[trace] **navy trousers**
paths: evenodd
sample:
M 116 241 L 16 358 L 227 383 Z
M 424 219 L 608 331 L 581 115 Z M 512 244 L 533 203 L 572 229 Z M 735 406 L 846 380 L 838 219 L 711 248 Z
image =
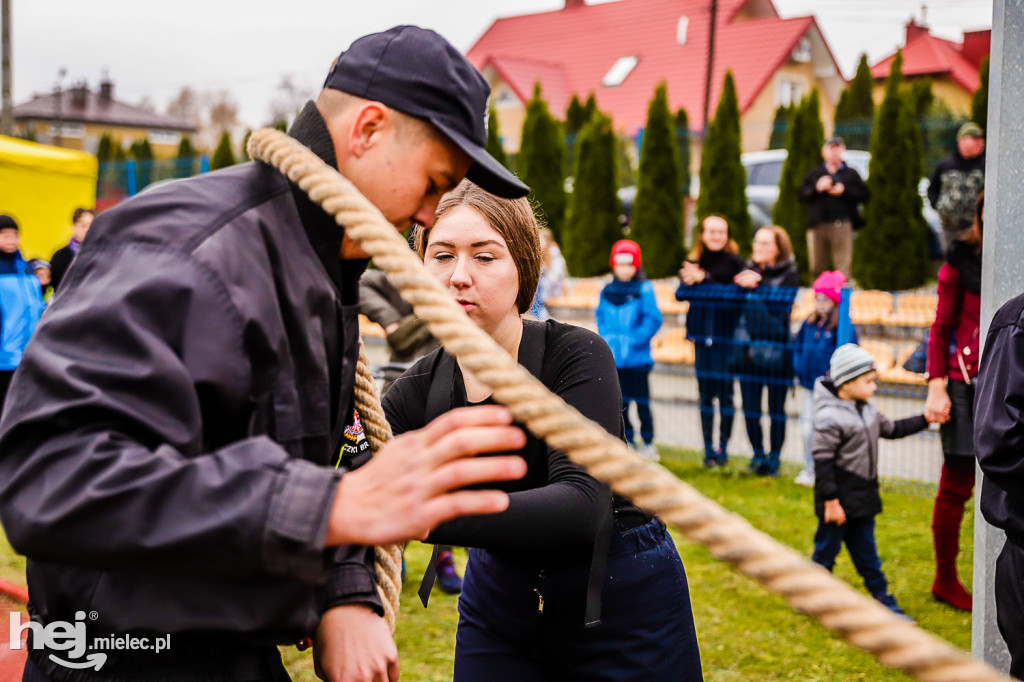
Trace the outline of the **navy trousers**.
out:
M 883 597 L 888 594 L 887 580 L 881 567 L 882 563 L 878 553 L 875 537 L 875 517 L 849 519 L 842 525 L 831 523 L 827 524 L 820 519 L 814 539 L 813 561 L 831 571 L 844 542 L 852 560 L 868 591 L 877 598 Z
M 537 572 L 522 568 L 481 549 L 470 549 L 459 606 L 460 616 L 456 641 L 454 682 L 555 682 L 572 681 L 661 682 L 688 682 L 703 679 L 684 568 L 671 538 L 657 519 L 645 525 L 619 533 L 612 539 L 602 597 L 601 624 L 584 628 L 584 610 L 589 562 L 576 563 L 568 567 Z
M 790 383 L 780 376 L 756 377 L 742 376 L 740 380 L 740 389 L 747 433 L 755 454 L 765 453 L 761 421 L 762 413 L 762 397 L 764 389 L 767 389 L 769 414 L 771 418 L 769 434 L 769 452 L 780 453 L 784 443 L 786 425 L 785 402 Z
M 695 346 L 695 369 L 697 378 L 702 432 L 706 452 L 713 451 L 714 402 L 717 398 L 720 419 L 719 426 L 719 449 L 726 451 L 732 428 L 735 411 L 733 376 L 728 368 L 729 349 L 723 344 L 708 346 L 697 342 Z
M 649 377 L 652 367 L 633 367 L 629 368 L 617 368 L 617 372 L 621 389 L 625 439 L 627 443 L 634 443 L 634 428 L 628 414 L 629 403 L 635 403 L 640 423 L 640 435 L 644 444 L 652 444 L 654 439 L 654 429 L 650 403 Z

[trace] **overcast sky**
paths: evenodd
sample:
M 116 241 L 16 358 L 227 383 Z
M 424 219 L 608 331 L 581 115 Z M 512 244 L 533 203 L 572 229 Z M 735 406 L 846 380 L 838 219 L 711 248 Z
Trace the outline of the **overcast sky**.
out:
M 468 50 L 495 18 L 558 9 L 564 0 L 457 1 L 453 0 L 273 0 L 176 0 L 167 3 L 148 0 L 12 0 L 14 102 L 23 103 L 34 93 L 52 91 L 61 69 L 66 69 L 63 86 L 85 78 L 94 88 L 105 69 L 115 82 L 117 99 L 134 104 L 146 97 L 160 109 L 186 84 L 198 90 L 228 89 L 240 106 L 242 122 L 249 126 L 266 125 L 275 89 L 286 75 L 312 93 L 319 88 L 331 60 L 359 36 L 406 22 L 437 30 L 461 50 Z M 773 0 L 782 17 L 815 15 L 845 76 L 850 77 L 862 52 L 873 62 L 902 44 L 906 20 L 921 17 L 921 0 Z M 992 26 L 992 0 L 927 0 L 926 21 L 936 35 L 958 40 L 963 31 Z

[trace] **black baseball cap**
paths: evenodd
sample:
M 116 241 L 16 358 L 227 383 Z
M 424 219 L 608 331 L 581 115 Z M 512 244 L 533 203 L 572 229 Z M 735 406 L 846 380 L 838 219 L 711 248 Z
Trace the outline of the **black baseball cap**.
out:
M 530 191 L 516 176 L 486 152 L 486 124 L 490 87 L 480 73 L 445 39 L 435 32 L 414 26 L 398 26 L 383 32 L 365 36 L 357 40 L 339 56 L 327 77 L 324 86 L 366 99 L 380 102 L 402 113 L 427 120 L 473 160 L 466 177 L 487 191 L 503 198 L 520 198 Z

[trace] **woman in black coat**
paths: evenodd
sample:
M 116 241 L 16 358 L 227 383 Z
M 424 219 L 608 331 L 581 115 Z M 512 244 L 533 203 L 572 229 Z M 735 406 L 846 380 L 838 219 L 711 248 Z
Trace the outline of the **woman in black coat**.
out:
M 799 275 L 793 258 L 791 242 L 785 230 L 776 226 L 764 226 L 754 235 L 752 259 L 748 268 L 736 276 L 735 283 L 749 290 L 743 310 L 744 338 L 738 340 L 735 356 L 738 360 L 734 369 L 739 373 L 741 394 L 746 427 L 753 451 L 749 469 L 759 475 L 778 476 L 781 450 L 784 442 L 786 421 L 785 398 L 792 381 L 792 352 L 789 322 L 792 305 L 799 285 Z M 762 398 L 766 388 L 771 422 L 767 456 L 764 447 L 762 424 Z
M 695 344 L 695 369 L 697 377 L 704 451 L 704 463 L 706 467 L 724 466 L 728 461 L 727 447 L 735 413 L 733 382 L 729 361 L 742 299 L 733 279 L 747 267 L 735 241 L 731 239 L 728 222 L 723 216 L 711 215 L 703 220 L 700 237 L 679 273 L 681 283 L 676 292 L 676 300 L 690 300 L 686 321 L 687 337 Z M 713 444 L 715 402 L 717 398 L 720 421 L 718 447 Z

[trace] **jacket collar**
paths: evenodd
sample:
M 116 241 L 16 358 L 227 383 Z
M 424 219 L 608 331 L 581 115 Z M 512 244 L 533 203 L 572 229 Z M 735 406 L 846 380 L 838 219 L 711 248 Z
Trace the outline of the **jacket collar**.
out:
M 300 188 L 292 182 L 291 188 L 301 222 L 310 242 L 342 297 L 343 304 L 354 304 L 358 302 L 358 280 L 369 260 L 345 261 L 345 268 L 340 258 L 340 246 L 345 230 Z M 333 141 L 325 121 L 314 103 L 310 100 L 293 122 L 288 134 L 307 147 L 328 165 L 337 169 L 337 162 Z

